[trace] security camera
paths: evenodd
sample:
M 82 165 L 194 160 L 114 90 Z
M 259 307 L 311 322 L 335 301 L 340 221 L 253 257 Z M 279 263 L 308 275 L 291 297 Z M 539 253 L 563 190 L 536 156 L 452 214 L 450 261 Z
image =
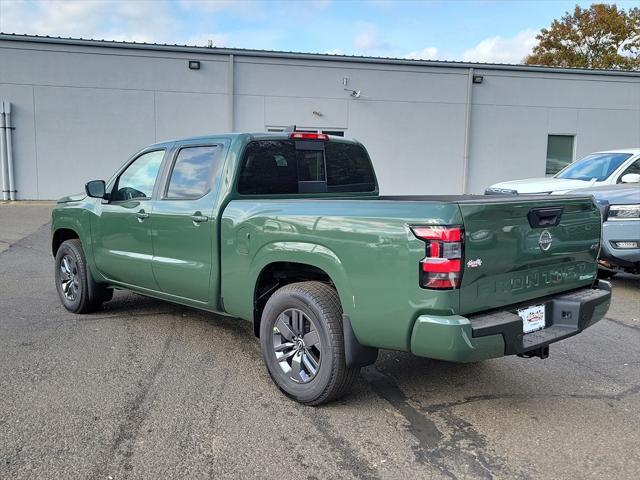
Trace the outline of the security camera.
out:
M 359 90 L 354 90 L 346 88 L 343 90 L 350 92 L 350 95 L 354 98 L 360 98 L 361 94 L 361 91 Z

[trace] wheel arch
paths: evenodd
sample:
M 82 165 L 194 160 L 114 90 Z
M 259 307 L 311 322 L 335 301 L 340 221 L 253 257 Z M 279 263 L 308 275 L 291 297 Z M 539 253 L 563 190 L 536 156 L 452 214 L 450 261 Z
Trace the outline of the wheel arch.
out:
M 254 259 L 250 277 L 253 285 L 252 296 L 254 333 L 259 332 L 261 314 L 264 306 L 273 292 L 282 286 L 299 281 L 317 280 L 331 285 L 337 292 L 343 309 L 346 313 L 351 312 L 352 298 L 351 288 L 345 273 L 344 267 L 338 256 L 332 250 L 320 245 L 307 243 L 293 242 L 289 246 L 274 244 L 264 249 Z
M 53 233 L 51 243 L 52 255 L 55 257 L 59 249 L 63 242 L 72 239 L 79 239 L 80 241 L 80 236 L 77 231 L 72 228 L 61 227 L 56 229 Z

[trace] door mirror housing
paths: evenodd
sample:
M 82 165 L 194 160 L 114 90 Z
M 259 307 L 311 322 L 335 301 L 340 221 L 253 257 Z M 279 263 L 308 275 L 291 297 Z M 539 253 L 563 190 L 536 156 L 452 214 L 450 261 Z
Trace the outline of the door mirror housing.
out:
M 640 183 L 640 174 L 632 173 L 628 173 L 630 174 L 626 174 L 621 177 L 621 182 L 624 183 Z
M 93 180 L 85 183 L 85 189 L 86 193 L 89 197 L 96 198 L 104 199 L 106 192 L 106 185 L 104 180 Z

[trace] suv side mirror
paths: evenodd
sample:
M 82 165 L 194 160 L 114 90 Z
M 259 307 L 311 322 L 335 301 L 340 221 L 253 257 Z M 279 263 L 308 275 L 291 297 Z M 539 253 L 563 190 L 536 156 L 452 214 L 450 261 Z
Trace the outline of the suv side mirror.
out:
M 626 174 L 621 177 L 621 182 L 624 183 L 640 183 L 640 174 L 632 173 L 628 173 L 630 174 Z
M 94 198 L 99 198 L 103 199 L 105 196 L 106 185 L 104 180 L 94 180 L 86 183 L 85 190 L 88 196 Z

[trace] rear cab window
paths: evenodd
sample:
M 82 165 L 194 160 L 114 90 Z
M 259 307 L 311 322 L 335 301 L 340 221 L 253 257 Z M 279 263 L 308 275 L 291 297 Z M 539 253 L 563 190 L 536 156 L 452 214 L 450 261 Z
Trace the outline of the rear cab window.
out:
M 238 193 L 242 195 L 270 195 L 375 192 L 377 188 L 374 171 L 367 153 L 362 145 L 342 142 L 297 140 L 258 140 L 248 143 L 243 158 L 238 183 Z

